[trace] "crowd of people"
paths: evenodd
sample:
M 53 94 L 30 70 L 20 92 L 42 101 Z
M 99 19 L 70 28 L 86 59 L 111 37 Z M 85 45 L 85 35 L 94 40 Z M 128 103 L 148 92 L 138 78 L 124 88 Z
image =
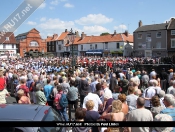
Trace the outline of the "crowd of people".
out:
M 49 105 L 59 113 L 63 117 L 65 121 L 118 121 L 175 121 L 175 74 L 172 68 L 166 71 L 165 68 L 158 72 L 154 68 L 150 73 L 145 69 L 135 69 L 134 63 L 145 59 L 141 58 L 130 58 L 118 57 L 112 58 L 106 57 L 102 58 L 98 57 L 77 57 L 76 64 L 75 66 L 71 67 L 71 59 L 69 58 L 53 57 L 55 58 L 21 58 L 8 60 L 2 59 L 0 61 L 0 104 L 10 103 L 5 99 L 9 96 L 15 97 L 15 101 L 20 104 L 28 104 Z M 71 131 L 78 132 L 107 132 L 151 132 L 171 132 L 175 131 L 174 127 L 141 127 L 109 127 L 105 128 L 91 127 L 73 127 Z M 70 114 L 73 109 L 75 112 L 75 118 Z M 159 60 L 156 59 L 152 62 L 159 64 Z

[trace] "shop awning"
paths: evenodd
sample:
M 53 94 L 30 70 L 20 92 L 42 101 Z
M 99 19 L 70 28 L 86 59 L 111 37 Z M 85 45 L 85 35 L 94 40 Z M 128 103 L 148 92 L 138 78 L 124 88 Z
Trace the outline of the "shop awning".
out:
M 86 52 L 86 54 L 102 54 L 102 52 Z

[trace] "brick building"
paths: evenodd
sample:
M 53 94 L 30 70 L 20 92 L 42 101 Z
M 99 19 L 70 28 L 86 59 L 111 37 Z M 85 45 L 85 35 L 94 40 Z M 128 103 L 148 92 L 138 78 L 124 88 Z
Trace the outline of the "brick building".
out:
M 18 44 L 19 44 L 19 48 L 20 56 L 22 56 L 23 57 L 25 52 L 33 51 L 46 52 L 47 52 L 46 40 L 41 38 L 40 34 L 39 34 L 40 32 L 34 28 L 28 32 L 20 34 L 15 37 Z

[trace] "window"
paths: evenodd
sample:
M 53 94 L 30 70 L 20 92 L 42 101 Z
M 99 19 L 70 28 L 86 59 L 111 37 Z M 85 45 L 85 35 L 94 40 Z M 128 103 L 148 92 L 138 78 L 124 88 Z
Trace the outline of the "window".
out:
M 54 45 L 52 45 L 52 51 L 56 50 L 55 49 Z
M 175 30 L 171 30 L 171 35 L 175 35 Z
M 105 42 L 105 49 L 108 49 L 108 42 Z
M 61 45 L 58 45 L 58 50 L 61 50 Z
M 149 42 L 146 43 L 146 48 L 149 49 L 151 48 L 151 43 Z
M 95 49 L 97 49 L 97 44 L 95 44 Z
M 157 32 L 156 36 L 157 38 L 161 38 L 161 32 Z
M 81 45 L 81 50 L 83 50 L 83 45 Z
M 49 46 L 49 51 L 51 51 L 51 46 Z
M 6 45 L 4 43 L 3 45 L 3 49 L 6 49 Z
M 9 37 L 6 37 L 6 41 L 9 41 Z
M 142 44 L 140 42 L 138 45 L 138 49 L 142 49 Z
M 30 44 L 30 46 L 40 46 L 37 44 L 39 43 L 35 41 L 31 41 Z
M 118 43 L 116 43 L 116 48 L 119 49 L 120 48 L 120 44 Z
M 92 45 L 90 45 L 90 49 L 92 49 Z
M 138 34 L 138 39 L 142 39 L 142 34 Z
M 12 44 L 12 48 L 14 48 L 14 44 Z
M 156 48 L 159 49 L 161 48 L 161 42 L 157 42 L 156 44 Z
M 151 33 L 147 33 L 147 37 L 151 37 Z
M 171 39 L 171 48 L 175 48 L 175 39 Z

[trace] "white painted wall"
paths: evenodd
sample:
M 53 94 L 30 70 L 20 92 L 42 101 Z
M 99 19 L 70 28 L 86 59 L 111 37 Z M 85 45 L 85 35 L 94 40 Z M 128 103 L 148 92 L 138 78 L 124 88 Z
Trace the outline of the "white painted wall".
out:
M 16 50 L 18 49 L 16 48 L 16 44 L 14 44 L 14 48 L 12 48 L 12 44 L 6 44 L 6 48 L 3 48 L 3 46 L 4 44 L 0 44 L 0 50 L 2 52 L 4 51 L 5 52 L 5 51 L 9 51 L 11 57 L 12 56 L 17 53 Z M 12 51 L 11 53 L 10 51 Z M 12 53 L 12 52 L 14 52 Z

